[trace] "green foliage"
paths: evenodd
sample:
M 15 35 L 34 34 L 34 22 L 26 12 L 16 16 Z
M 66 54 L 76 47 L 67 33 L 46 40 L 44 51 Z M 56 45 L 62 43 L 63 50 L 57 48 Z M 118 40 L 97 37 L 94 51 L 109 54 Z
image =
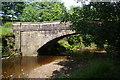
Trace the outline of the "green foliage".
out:
M 77 35 L 72 35 L 68 37 L 67 36 L 67 40 L 70 45 L 79 43 L 80 41 L 81 43 L 81 39 L 79 34 Z
M 2 52 L 2 43 L 0 41 L 0 52 Z M 1 38 L 0 37 L 0 39 L 1 39 Z
M 8 35 L 13 33 L 12 28 L 12 23 L 10 22 L 8 22 L 0 26 L 0 35 L 1 37 L 5 35 Z
M 3 38 L 2 36 L 2 56 L 4 57 L 16 55 L 16 54 L 14 50 L 15 42 L 14 37 L 7 37 L 6 34 Z
M 9 21 L 16 17 L 17 18 L 21 16 L 22 14 L 22 12 L 25 7 L 25 3 L 23 2 L 3 2 L 1 3 L 3 14 L 2 12 L 2 17 L 3 21 Z
M 63 39 L 63 40 L 58 41 L 58 43 L 62 46 L 63 46 L 67 49 L 72 49 L 70 50 L 74 49 L 72 50 L 76 49 L 80 49 L 85 48 L 83 49 L 88 48 L 96 48 L 96 45 L 95 44 L 91 42 L 91 39 L 89 35 L 84 36 L 84 37 L 82 35 L 78 34 L 76 35 L 72 35 Z M 84 38 L 85 37 L 85 40 Z M 86 38 L 87 38 L 87 39 L 86 40 Z
M 2 51 L 2 56 L 9 56 L 14 54 L 13 50 L 12 49 L 14 46 L 14 40 L 9 38 L 10 37 L 5 37 L 12 34 L 13 34 L 12 27 L 12 23 L 10 22 L 6 22 L 8 23 L 4 23 L 4 24 L 0 26 L 0 38 L 2 41 L 2 43 L 0 43 L 0 48 L 1 50 L 0 51 Z
M 67 49 L 70 49 L 70 46 L 67 41 L 63 40 L 61 40 L 57 42 L 62 46 L 63 46 Z
M 99 49 L 104 49 L 104 45 L 106 44 L 109 46 L 105 49 L 113 50 L 111 51 L 114 52 L 119 53 L 120 52 L 119 49 L 120 45 L 119 47 L 120 41 L 120 26 L 119 28 L 120 22 L 120 2 L 92 2 L 90 3 L 91 4 L 85 5 L 82 7 L 76 7 L 71 10 L 73 11 L 71 15 L 70 14 L 70 19 L 68 19 L 68 21 L 70 20 L 72 24 L 71 27 L 71 29 L 75 30 L 75 31 L 80 33 L 82 36 L 86 44 L 89 45 L 89 43 L 95 43 Z M 89 38 L 85 36 L 87 36 L 88 34 Z
M 6 28 L 12 28 L 12 23 L 10 22 L 6 22 L 8 23 L 4 23 L 2 26 Z
M 37 2 L 29 3 L 27 4 L 25 10 L 24 8 L 23 13 L 21 17 L 20 18 L 21 21 L 25 21 L 30 22 L 31 21 L 35 22 L 44 21 L 51 21 L 60 20 L 63 13 L 65 12 L 66 8 L 65 8 L 63 3 L 59 2 L 54 2 L 50 1 L 52 2 Z

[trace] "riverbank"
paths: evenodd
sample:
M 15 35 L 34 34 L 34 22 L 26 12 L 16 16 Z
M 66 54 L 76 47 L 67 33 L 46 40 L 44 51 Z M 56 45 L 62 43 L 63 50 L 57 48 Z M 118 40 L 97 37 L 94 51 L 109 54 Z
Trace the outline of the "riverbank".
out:
M 102 53 L 89 53 L 88 51 L 88 54 L 85 50 L 85 53 L 72 53 L 74 54 L 70 56 L 66 56 L 66 58 L 64 59 L 59 59 L 49 63 L 36 68 L 30 71 L 28 75 L 27 75 L 23 77 L 32 78 L 75 78 L 80 76 L 76 76 L 80 73 L 81 73 L 82 68 L 84 72 L 84 68 L 86 70 L 85 68 L 89 68 L 91 65 L 92 64 L 94 65 L 92 66 L 97 65 L 95 62 L 95 61 L 99 63 L 97 64 L 101 63 L 100 64 L 99 66 L 101 66 L 103 68 L 107 66 L 108 67 L 108 66 L 112 60 L 112 59 L 115 59 L 110 56 L 108 55 L 110 54 Z M 107 63 L 109 62 L 109 64 L 107 65 L 105 64 Z M 104 62 L 104 60 L 106 61 L 108 62 Z M 101 65 L 102 63 L 103 61 L 103 65 Z M 96 67 L 95 69 L 97 70 Z M 112 67 L 114 67 L 113 65 Z M 99 68 L 101 67 L 97 67 Z M 73 75 L 74 73 L 74 77 Z M 104 65 L 106 66 L 103 66 Z
M 57 65 L 57 64 L 62 61 L 68 61 L 65 59 L 58 59 L 60 60 L 55 60 L 55 61 L 41 66 L 41 67 L 36 68 L 29 72 L 29 75 L 28 73 L 27 78 L 51 78 L 49 77 L 53 76 L 53 72 L 56 71 L 61 71 L 59 70 L 65 66 Z
M 87 78 L 107 78 L 120 79 L 120 68 L 119 70 L 120 64 L 120 58 L 116 57 L 117 56 L 112 56 L 112 54 L 106 53 L 87 53 L 83 54 L 76 54 L 67 58 L 67 61 L 63 61 L 57 64 L 60 65 L 64 65 L 64 67 L 59 71 L 53 72 L 54 76 L 53 74 L 52 78 L 71 78 L 69 79 L 74 78 L 80 78 L 78 79 Z
M 94 53 L 96 54 L 91 54 L 87 53 L 89 54 L 75 54 L 71 56 L 66 56 L 66 59 L 62 59 L 56 60 L 55 61 L 42 66 L 35 69 L 29 72 L 28 77 L 29 78 L 54 78 L 52 79 L 57 78 L 119 78 L 119 73 L 120 75 L 119 69 L 120 65 L 118 64 L 120 63 L 117 59 L 117 58 L 114 57 L 114 58 L 110 56 L 107 54 L 100 53 L 98 54 Z M 113 75 L 114 74 L 116 75 Z
M 6 68 L 2 71 L 5 72 L 6 72 L 13 75 L 12 78 L 53 78 L 51 79 L 58 78 L 92 78 L 97 76 L 97 78 L 103 78 L 107 76 L 109 78 L 113 77 L 112 78 L 116 77 L 119 78 L 120 72 L 119 68 L 120 66 L 120 62 L 118 58 L 113 56 L 111 55 L 113 54 L 105 53 L 93 53 L 85 50 L 80 53 L 72 53 L 68 56 L 48 56 L 28 57 L 22 57 L 14 59 L 14 58 L 7 59 L 6 63 L 7 62 L 10 61 L 12 62 L 8 64 L 4 63 L 3 66 L 7 65 L 6 66 Z M 5 78 L 7 76 L 6 74 Z M 113 75 L 114 74 L 116 75 Z
M 61 61 L 65 61 L 66 57 L 67 56 L 23 56 L 21 57 L 14 57 L 6 59 L 2 59 L 2 78 L 45 78 L 50 77 L 50 76 L 54 70 L 58 70 L 62 67 L 55 64 L 59 63 Z

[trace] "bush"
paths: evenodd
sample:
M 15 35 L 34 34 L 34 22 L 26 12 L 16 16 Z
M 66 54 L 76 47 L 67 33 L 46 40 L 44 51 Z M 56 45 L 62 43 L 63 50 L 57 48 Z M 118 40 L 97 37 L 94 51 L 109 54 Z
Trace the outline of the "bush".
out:
M 0 36 L 11 34 L 13 33 L 12 28 L 12 23 L 10 22 L 8 22 L 6 23 L 1 26 L 0 27 Z
M 14 37 L 9 37 L 7 36 L 13 34 L 12 27 L 12 23 L 10 22 L 6 22 L 6 23 L 0 26 L 0 38 L 2 41 L 1 45 L 0 43 L 0 48 L 1 50 L 0 51 L 2 51 L 2 56 L 9 56 L 13 55 L 14 41 Z

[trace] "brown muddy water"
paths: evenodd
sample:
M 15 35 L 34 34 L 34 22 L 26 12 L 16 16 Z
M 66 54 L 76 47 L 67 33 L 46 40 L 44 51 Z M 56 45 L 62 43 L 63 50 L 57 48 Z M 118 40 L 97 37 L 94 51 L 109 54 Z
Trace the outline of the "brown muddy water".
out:
M 22 57 L 15 57 L 6 59 L 2 59 L 2 78 L 10 78 L 11 77 L 15 78 L 26 77 L 23 75 L 27 75 L 30 71 L 34 69 L 42 66 L 43 65 L 47 64 L 56 60 L 63 59 L 65 59 L 65 56 L 26 56 Z
M 57 60 L 62 60 L 67 59 L 67 56 L 23 56 L 21 57 L 14 57 L 6 59 L 2 59 L 2 78 L 12 78 L 10 77 L 15 78 L 26 78 L 26 74 L 27 75 L 32 71 L 35 69 L 40 68 L 43 66 L 52 62 L 55 62 Z M 82 56 L 83 57 L 78 56 L 78 53 L 76 57 L 75 56 L 73 59 L 75 58 L 75 60 L 76 62 L 77 57 L 76 59 L 77 56 L 78 57 L 78 61 L 77 59 L 78 63 L 81 59 L 82 62 L 82 58 L 84 59 L 86 59 L 86 56 L 85 58 Z M 81 49 L 81 53 L 86 52 L 84 53 L 88 53 L 92 50 L 88 51 L 90 50 L 84 50 L 82 51 Z M 104 51 L 102 52 L 95 52 L 98 53 L 105 53 Z M 93 49 L 92 51 L 94 51 Z

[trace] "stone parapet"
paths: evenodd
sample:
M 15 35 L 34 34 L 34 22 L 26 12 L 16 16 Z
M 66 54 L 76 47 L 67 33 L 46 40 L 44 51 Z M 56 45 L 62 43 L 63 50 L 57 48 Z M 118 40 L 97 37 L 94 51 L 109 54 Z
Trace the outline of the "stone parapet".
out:
M 13 30 L 16 31 L 41 31 L 54 30 L 69 30 L 69 27 L 70 23 L 65 24 L 58 22 L 45 22 L 47 23 L 43 22 L 34 22 L 36 23 L 32 22 L 17 22 L 13 24 Z

